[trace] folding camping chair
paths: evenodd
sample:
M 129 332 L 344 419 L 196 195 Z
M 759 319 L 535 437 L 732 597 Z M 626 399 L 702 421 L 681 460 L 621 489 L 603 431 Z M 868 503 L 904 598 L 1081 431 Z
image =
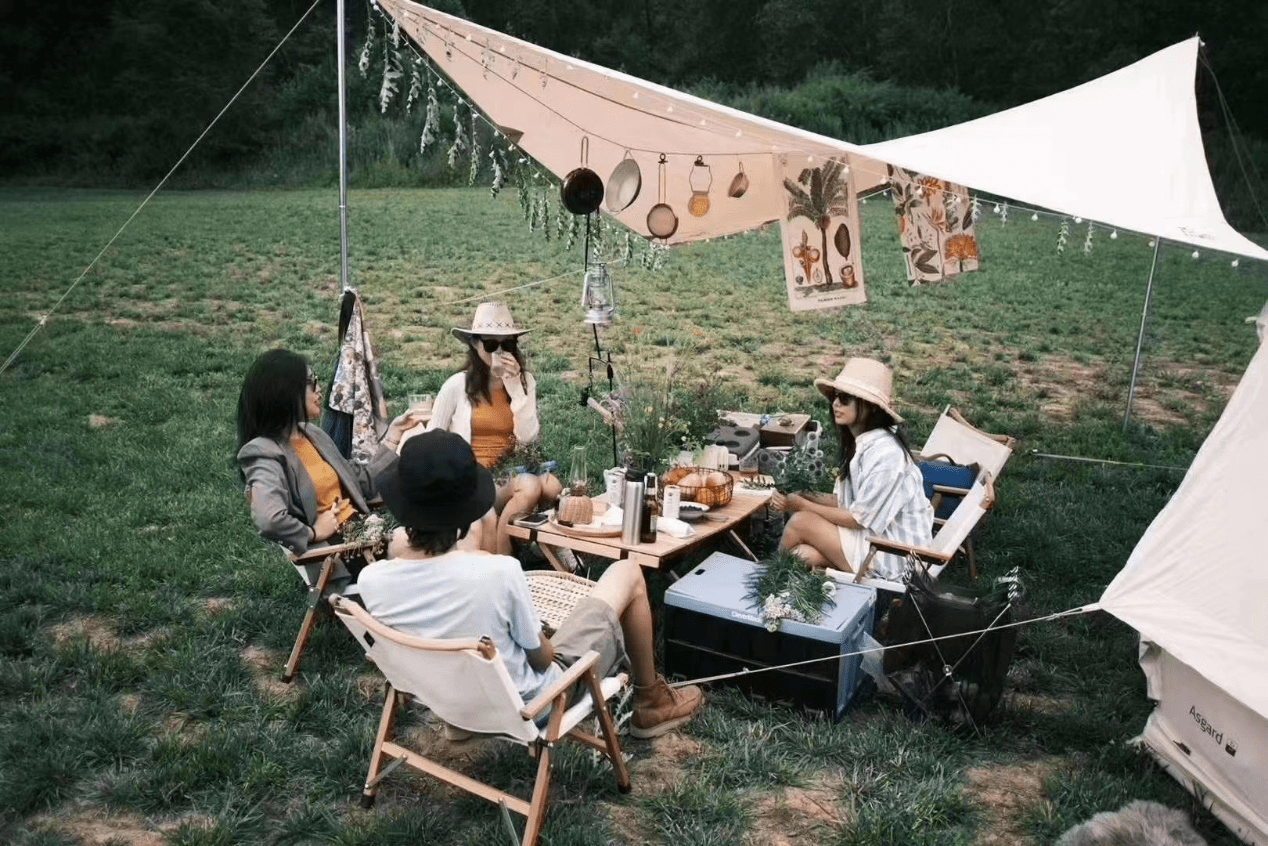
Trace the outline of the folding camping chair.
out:
M 358 593 L 348 566 L 359 569 L 377 559 L 385 551 L 386 542 L 380 541 L 362 542 L 310 547 L 306 552 L 297 555 L 286 550 L 282 550 L 307 587 L 307 608 L 294 644 L 281 676 L 282 681 L 289 684 L 294 678 L 298 665 L 318 618 L 328 613 L 327 602 L 333 595 L 350 595 Z
M 935 527 L 941 527 L 951 515 L 980 471 L 988 472 L 992 480 L 997 479 L 1016 446 L 1016 440 L 1009 436 L 986 433 L 970 424 L 957 409 L 947 405 L 926 442 L 915 457 L 924 478 L 926 492 L 935 510 Z M 963 541 L 971 578 L 977 579 L 976 564 L 971 537 Z
M 904 583 L 869 576 L 876 554 L 882 552 L 904 555 L 919 565 L 928 577 L 935 579 L 963 548 L 970 533 L 985 513 L 993 506 L 995 497 L 991 472 L 982 470 L 956 506 L 954 511 L 937 530 L 931 547 L 919 547 L 894 541 L 878 536 L 869 536 L 869 552 L 854 574 L 831 570 L 827 571 L 830 576 L 841 581 L 852 581 L 896 593 L 904 593 L 907 589 Z
M 619 791 L 629 792 L 630 780 L 607 702 L 629 683 L 626 673 L 600 680 L 593 668 L 599 653 L 591 651 L 564 672 L 558 681 L 525 706 L 494 646 L 488 638 L 430 639 L 409 636 L 383 624 L 347 597 L 333 596 L 330 601 L 335 612 L 387 679 L 384 704 L 361 801 L 363 808 L 372 806 L 380 782 L 402 763 L 526 817 L 522 846 L 534 845 L 542 826 L 547 805 L 554 745 L 568 737 L 604 754 L 613 765 Z M 449 768 L 391 740 L 393 723 L 406 696 L 412 696 L 450 726 L 523 744 L 537 761 L 537 772 L 529 802 Z M 597 736 L 579 729 L 582 720 L 596 716 L 601 729 Z M 587 689 L 575 703 L 568 703 L 569 689 L 580 680 Z M 535 722 L 550 711 L 544 730 Z

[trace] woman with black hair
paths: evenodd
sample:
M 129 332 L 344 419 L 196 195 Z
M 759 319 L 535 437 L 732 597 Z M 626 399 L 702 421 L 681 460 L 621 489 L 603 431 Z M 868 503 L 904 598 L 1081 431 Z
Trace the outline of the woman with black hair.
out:
M 296 554 L 305 552 L 310 545 L 334 539 L 343 523 L 355 515 L 370 513 L 369 501 L 377 497 L 373 480 L 392 460 L 403 432 L 416 423 L 409 412 L 393 420 L 369 466 L 345 460 L 327 433 L 306 421 L 321 416 L 321 389 L 308 362 L 300 354 L 276 348 L 259 356 L 249 369 L 240 392 L 237 413 L 237 463 L 244 482 L 254 521 L 262 537 L 281 543 Z
M 815 385 L 828 399 L 840 439 L 838 476 L 834 495 L 798 494 L 773 494 L 771 507 L 791 513 L 779 546 L 798 554 L 812 566 L 854 572 L 867 556 L 867 536 L 874 535 L 911 545 L 930 547 L 932 541 L 933 509 L 924 492 L 921 473 L 911 457 L 909 445 L 899 425 L 904 421 L 891 407 L 891 372 L 885 364 L 871 359 L 851 357 L 835 380 L 815 379 Z M 902 556 L 882 553 L 875 556 L 871 573 L 886 580 L 900 580 L 907 565 Z
M 518 328 L 508 308 L 503 303 L 489 302 L 478 305 L 470 329 L 453 328 L 452 334 L 467 346 L 466 367 L 446 380 L 436 397 L 428 430 L 442 430 L 457 433 L 470 443 L 480 465 L 492 471 L 520 444 L 535 442 L 540 434 L 534 377 L 528 371 L 519 339 L 530 330 Z M 492 553 L 510 554 L 512 547 L 507 531 L 510 521 L 534 510 L 540 503 L 557 500 L 563 487 L 553 474 L 548 473 L 518 473 L 498 488 L 494 509 L 473 529 L 471 542 Z

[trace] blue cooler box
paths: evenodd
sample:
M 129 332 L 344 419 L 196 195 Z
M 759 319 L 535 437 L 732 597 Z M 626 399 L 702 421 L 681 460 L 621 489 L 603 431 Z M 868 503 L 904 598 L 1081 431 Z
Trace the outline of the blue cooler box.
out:
M 694 679 L 841 655 L 848 657 L 733 677 L 720 682 L 775 701 L 786 701 L 840 717 L 850 702 L 861 679 L 859 651 L 865 634 L 872 632 L 876 595 L 874 587 L 837 583 L 835 606 L 826 610 L 822 620 L 814 625 L 784 619 L 778 632 L 768 632 L 760 619 L 760 605 L 747 601 L 748 581 L 757 567 L 753 562 L 717 552 L 667 589 L 664 602 L 665 674 Z

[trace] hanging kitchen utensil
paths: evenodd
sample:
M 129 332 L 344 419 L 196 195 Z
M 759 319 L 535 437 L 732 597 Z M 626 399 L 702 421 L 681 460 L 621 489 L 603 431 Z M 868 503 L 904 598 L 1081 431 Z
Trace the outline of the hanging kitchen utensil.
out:
M 597 210 L 603 201 L 604 193 L 604 185 L 601 177 L 587 166 L 588 158 L 588 136 L 581 139 L 581 160 L 582 166 L 570 172 L 565 178 L 561 186 L 561 200 L 566 209 L 575 215 L 587 215 Z
M 712 181 L 711 167 L 704 163 L 702 157 L 698 156 L 689 175 L 689 183 L 692 189 L 692 194 L 688 202 L 688 212 L 696 217 L 703 217 L 708 211 L 710 207 L 709 191 Z M 702 188 L 696 186 L 703 184 Z
M 658 196 L 659 202 L 652 207 L 647 216 L 647 225 L 650 233 L 656 238 L 667 239 L 675 233 L 678 225 L 678 219 L 674 211 L 665 201 L 665 179 L 667 163 L 666 154 L 661 154 L 658 161 L 659 177 L 659 189 Z
M 739 163 L 739 171 L 735 176 L 731 182 L 728 191 L 728 196 L 732 198 L 740 198 L 745 194 L 749 186 L 749 181 L 744 172 L 742 160 Z
M 614 169 L 608 181 L 606 195 L 608 209 L 614 213 L 619 213 L 632 205 L 639 195 L 641 187 L 641 172 L 637 162 L 632 157 L 630 151 L 626 150 L 625 157 Z

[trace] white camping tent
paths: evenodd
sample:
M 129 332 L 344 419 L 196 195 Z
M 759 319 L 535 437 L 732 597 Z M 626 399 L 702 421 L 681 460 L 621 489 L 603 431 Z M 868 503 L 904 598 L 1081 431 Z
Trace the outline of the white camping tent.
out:
M 743 112 L 546 49 L 408 0 L 378 0 L 378 5 L 504 134 L 560 179 L 583 163 L 605 180 L 626 157 L 636 161 L 643 181 L 636 201 L 612 215 L 634 231 L 651 238 L 646 218 L 653 205 L 665 201 L 677 212 L 679 226 L 666 243 L 695 241 L 747 230 L 786 217 L 789 199 L 782 183 L 786 166 L 819 167 L 831 156 L 847 160 L 857 193 L 885 183 L 888 162 L 955 183 L 1107 224 L 1203 248 L 1268 260 L 1268 252 L 1237 233 L 1225 222 L 1213 190 L 1202 147 L 1194 96 L 1198 38 L 1192 38 L 1101 78 L 1042 100 L 932 133 L 866 146 L 825 137 Z M 688 200 L 702 187 L 712 198 L 706 215 L 686 214 Z M 729 196 L 728 185 L 742 169 L 750 184 L 741 197 Z M 698 157 L 709 170 L 706 178 L 694 164 Z
M 1181 782 L 1247 843 L 1268 844 L 1268 614 L 1262 605 L 1268 598 L 1268 512 L 1262 493 L 1268 474 L 1268 343 L 1258 350 L 1219 421 L 1199 451 L 1178 490 L 1145 533 L 1125 565 L 1100 598 L 1100 606 L 1141 632 L 1141 664 L 1147 678 L 1149 697 L 1158 703 L 1140 738 L 1152 754 Z

